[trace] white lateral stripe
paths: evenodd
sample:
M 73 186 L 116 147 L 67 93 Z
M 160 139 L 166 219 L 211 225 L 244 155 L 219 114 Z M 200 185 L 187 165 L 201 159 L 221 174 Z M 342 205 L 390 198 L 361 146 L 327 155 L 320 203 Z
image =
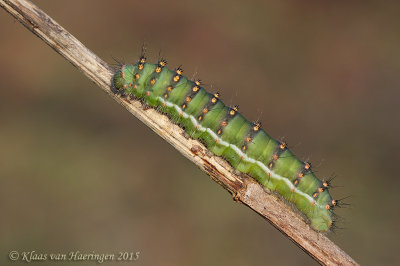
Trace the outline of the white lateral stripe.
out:
M 184 112 L 180 107 L 173 103 L 167 101 L 163 98 L 159 96 L 158 99 L 165 103 L 169 107 L 174 107 L 178 113 L 182 113 L 183 118 L 189 118 L 195 126 L 198 126 L 198 130 L 203 132 L 207 131 L 214 139 L 218 139 L 218 143 L 226 147 L 229 147 L 233 149 L 242 157 L 245 162 L 255 163 L 265 171 L 271 177 L 277 180 L 284 181 L 290 188 L 310 201 L 310 203 L 314 202 L 320 209 L 322 207 L 314 201 L 315 200 L 309 195 L 299 190 L 285 177 L 279 175 L 275 173 L 271 170 L 263 163 L 254 159 L 249 157 L 238 148 L 238 147 L 223 140 L 210 129 L 204 127 L 198 123 L 195 117 Z

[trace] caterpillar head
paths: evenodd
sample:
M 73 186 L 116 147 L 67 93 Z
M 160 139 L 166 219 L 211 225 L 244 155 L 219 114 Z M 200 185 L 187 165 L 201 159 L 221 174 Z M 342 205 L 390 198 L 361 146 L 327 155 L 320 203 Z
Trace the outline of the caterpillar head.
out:
M 115 74 L 113 78 L 113 88 L 114 92 L 115 92 L 122 95 L 130 93 L 128 92 L 132 90 L 133 90 L 135 86 L 133 83 L 134 80 L 139 79 L 139 74 L 134 74 L 134 67 L 132 66 L 128 66 L 122 65 L 120 69 Z

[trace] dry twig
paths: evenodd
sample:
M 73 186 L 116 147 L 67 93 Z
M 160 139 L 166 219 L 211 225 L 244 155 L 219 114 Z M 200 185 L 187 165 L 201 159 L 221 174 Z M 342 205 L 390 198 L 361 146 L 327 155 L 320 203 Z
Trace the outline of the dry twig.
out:
M 276 196 L 267 192 L 249 176 L 237 176 L 232 168 L 227 162 L 216 156 L 210 156 L 205 152 L 206 148 L 198 141 L 184 138 L 182 129 L 172 123 L 163 115 L 152 109 L 144 110 L 139 102 L 135 101 L 130 102 L 112 93 L 110 89 L 113 72 L 109 66 L 45 13 L 32 3 L 22 0 L 0 0 L 0 6 L 21 22 L 27 28 L 64 57 L 107 93 L 111 97 L 153 130 L 204 171 L 223 187 L 234 195 L 236 200 L 240 201 L 265 218 L 273 225 L 318 262 L 325 265 L 358 265 L 355 261 L 325 236 L 311 229 L 300 215 Z

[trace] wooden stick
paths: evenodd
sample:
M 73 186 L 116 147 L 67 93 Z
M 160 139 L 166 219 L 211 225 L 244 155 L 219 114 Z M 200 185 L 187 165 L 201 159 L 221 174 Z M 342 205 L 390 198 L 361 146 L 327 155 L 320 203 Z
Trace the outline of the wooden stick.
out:
M 219 157 L 209 155 L 205 146 L 199 142 L 185 137 L 181 128 L 170 122 L 168 118 L 152 109 L 145 110 L 139 102 L 134 100 L 130 101 L 115 95 L 110 89 L 113 72 L 109 66 L 45 13 L 32 3 L 22 0 L 0 0 L 0 6 L 21 22 L 27 28 L 70 62 L 107 93 L 111 97 L 167 141 L 186 157 L 194 163 L 228 191 L 234 195 L 234 199 L 243 203 L 263 217 L 312 257 L 318 262 L 324 265 L 358 265 L 353 259 L 332 242 L 324 235 L 311 229 L 301 216 L 288 205 L 276 196 L 268 192 L 250 177 L 244 175 L 238 176 L 230 165 Z

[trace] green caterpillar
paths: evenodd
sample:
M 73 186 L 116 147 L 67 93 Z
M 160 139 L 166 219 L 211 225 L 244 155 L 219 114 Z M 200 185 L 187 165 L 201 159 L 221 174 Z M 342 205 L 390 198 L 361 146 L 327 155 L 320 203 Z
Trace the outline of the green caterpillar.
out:
M 229 108 L 219 98 L 219 94 L 209 94 L 201 85 L 200 81 L 192 81 L 182 75 L 183 70 L 179 67 L 173 71 L 166 67 L 166 61 L 162 59 L 156 64 L 146 63 L 146 59 L 143 55 L 135 65 L 122 65 L 113 78 L 114 88 L 119 95 L 135 98 L 169 116 L 172 121 L 180 125 L 192 138 L 200 140 L 213 154 L 223 157 L 236 169 L 251 176 L 265 187 L 280 194 L 283 198 L 292 203 L 309 219 L 311 227 L 318 231 L 328 231 L 334 225 L 334 217 L 333 208 L 338 205 L 338 200 L 333 200 L 328 190 L 331 181 L 321 181 L 312 172 L 310 163 L 303 162 L 296 158 L 284 142 L 280 142 L 272 138 L 261 128 L 261 124 L 248 121 L 238 111 L 238 107 Z

